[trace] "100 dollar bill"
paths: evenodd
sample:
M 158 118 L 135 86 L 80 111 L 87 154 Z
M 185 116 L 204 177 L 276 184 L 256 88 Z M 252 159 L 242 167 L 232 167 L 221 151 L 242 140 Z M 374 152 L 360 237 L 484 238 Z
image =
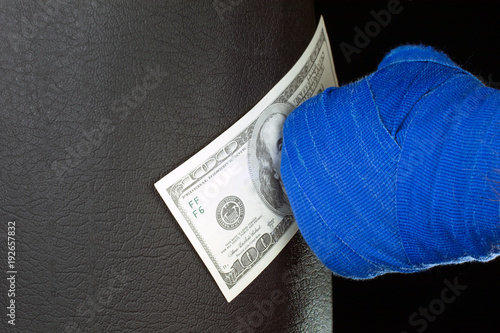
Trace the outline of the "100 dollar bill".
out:
M 286 116 L 305 100 L 329 87 L 338 85 L 332 58 L 330 45 L 322 17 L 308 48 L 295 65 L 261 101 L 236 123 L 202 150 L 155 184 L 156 188 L 209 270 L 228 302 L 232 300 L 262 272 L 279 253 L 294 235 L 297 228 L 280 176 L 282 129 Z

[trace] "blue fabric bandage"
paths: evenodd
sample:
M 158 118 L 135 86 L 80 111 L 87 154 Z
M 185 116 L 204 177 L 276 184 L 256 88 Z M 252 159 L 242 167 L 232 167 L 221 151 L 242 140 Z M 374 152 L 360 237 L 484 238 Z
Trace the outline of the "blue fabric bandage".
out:
M 500 219 L 499 215 L 500 161 L 500 91 L 486 87 L 472 75 L 455 64 L 444 54 L 423 46 L 403 46 L 393 50 L 381 62 L 376 72 L 358 81 L 340 88 L 330 88 L 302 104 L 287 118 L 284 129 L 281 174 L 294 214 L 304 238 L 323 263 L 336 274 L 357 279 L 371 278 L 389 272 L 416 272 L 436 265 L 472 261 L 487 261 L 500 254 Z

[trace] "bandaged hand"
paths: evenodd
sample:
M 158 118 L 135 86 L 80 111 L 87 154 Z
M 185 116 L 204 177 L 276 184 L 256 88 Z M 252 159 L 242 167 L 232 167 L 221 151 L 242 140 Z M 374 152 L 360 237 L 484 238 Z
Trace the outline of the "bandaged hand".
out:
M 403 46 L 393 50 L 380 63 L 376 72 L 358 81 L 339 88 L 331 88 L 305 102 L 291 113 L 284 124 L 281 175 L 295 217 L 304 238 L 323 263 L 336 274 L 355 279 L 371 278 L 389 272 L 409 273 L 444 264 L 491 260 L 500 254 L 500 219 L 499 215 L 500 161 L 500 91 L 487 87 L 472 75 L 455 64 L 444 54 L 424 46 Z

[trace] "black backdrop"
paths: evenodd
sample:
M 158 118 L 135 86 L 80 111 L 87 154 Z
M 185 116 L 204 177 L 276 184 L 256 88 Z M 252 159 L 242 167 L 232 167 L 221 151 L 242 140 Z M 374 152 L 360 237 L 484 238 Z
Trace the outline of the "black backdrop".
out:
M 337 277 L 333 278 L 333 325 L 335 333 L 352 332 L 500 332 L 499 302 L 500 296 L 500 260 L 484 264 L 479 263 L 435 268 L 422 273 L 410 275 L 390 275 L 367 281 L 352 281 Z M 356 27 L 363 31 L 368 23 L 375 20 L 371 13 L 386 9 L 389 1 L 316 1 L 316 16 L 323 15 L 326 21 L 338 77 L 341 84 L 346 84 L 373 71 L 386 52 L 399 44 L 420 43 L 433 46 L 444 51 L 456 62 L 472 73 L 481 76 L 485 82 L 491 86 L 500 87 L 500 35 L 499 4 L 494 1 L 402 1 L 400 13 L 391 16 L 391 21 L 376 34 L 376 28 L 372 26 L 374 36 L 360 48 L 355 46 Z M 457 283 L 467 287 L 454 301 L 440 309 L 441 292 L 446 288 L 444 280 L 452 282 L 456 279 Z M 350 63 L 341 47 L 342 42 L 357 48 L 357 53 L 350 54 Z M 419 313 L 420 309 L 428 308 L 431 303 L 438 315 L 429 314 L 429 320 Z M 415 313 L 414 324 L 410 323 L 410 316 Z
M 235 7 L 221 21 L 211 0 L 143 1 L 0 1 L 0 203 L 1 241 L 6 241 L 6 221 L 17 220 L 17 260 L 19 264 L 18 325 L 10 331 L 27 332 L 238 332 L 239 320 L 255 311 L 254 301 L 265 301 L 273 289 L 283 291 L 288 299 L 254 331 L 258 332 L 330 332 L 333 307 L 333 332 L 417 332 L 421 325 L 412 326 L 408 316 L 439 301 L 447 279 L 468 287 L 427 326 L 425 332 L 500 332 L 498 312 L 500 262 L 437 268 L 420 274 L 385 276 L 372 281 L 356 282 L 334 277 L 331 307 L 329 273 L 319 265 L 298 236 L 236 301 L 227 304 L 193 248 L 154 189 L 152 184 L 207 144 L 247 112 L 289 70 L 305 48 L 314 29 L 313 5 L 307 1 L 229 0 Z M 389 0 L 379 1 L 316 1 L 316 14 L 325 16 L 340 81 L 345 84 L 373 70 L 386 52 L 398 44 L 421 42 L 443 49 L 459 64 L 497 86 L 500 79 L 498 60 L 498 8 L 492 2 L 426 1 L 403 2 L 403 10 L 348 61 L 340 48 L 342 42 L 353 45 L 356 27 L 362 29 L 374 19 L 370 12 L 385 9 Z M 127 115 L 114 113 L 112 103 L 130 95 L 145 76 L 147 68 L 157 65 L 166 73 L 162 84 Z M 100 129 L 100 120 L 110 118 L 115 129 L 102 130 L 103 140 L 83 158 L 68 154 L 84 141 L 84 131 Z M 22 33 L 30 52 L 16 52 L 9 43 L 9 33 Z M 59 181 L 51 165 L 69 160 L 69 169 Z M 5 311 L 7 281 L 1 272 L 0 304 Z M 1 310 L 0 332 L 7 332 L 6 314 Z M 41 4 L 49 3 L 58 8 L 45 16 Z M 2 273 L 5 269 L 7 252 L 1 247 Z M 281 280 L 286 272 L 291 273 L 290 284 Z

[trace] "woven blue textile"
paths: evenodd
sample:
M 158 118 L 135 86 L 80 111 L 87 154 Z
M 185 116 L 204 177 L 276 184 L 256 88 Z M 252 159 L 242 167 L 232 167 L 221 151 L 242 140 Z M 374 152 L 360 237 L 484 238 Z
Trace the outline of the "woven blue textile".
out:
M 499 210 L 500 168 L 500 91 L 484 86 L 478 79 L 452 62 L 446 55 L 424 46 L 402 46 L 391 51 L 380 64 L 376 72 L 358 81 L 340 88 L 330 88 L 299 106 L 285 121 L 281 174 L 294 214 L 304 238 L 323 263 L 336 274 L 357 279 L 371 278 L 389 272 L 415 272 L 440 264 L 490 260 L 500 254 L 500 214 Z

